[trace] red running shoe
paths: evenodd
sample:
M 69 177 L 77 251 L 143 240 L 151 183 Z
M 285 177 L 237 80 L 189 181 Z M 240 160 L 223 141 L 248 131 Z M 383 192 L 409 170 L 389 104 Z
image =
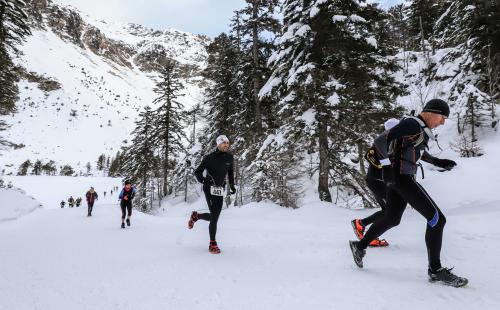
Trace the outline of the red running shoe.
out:
M 194 223 L 198 220 L 198 213 L 195 211 L 193 211 L 191 215 L 190 220 L 188 222 L 188 229 L 192 229 L 194 227 Z
M 389 246 L 388 242 L 384 239 L 378 239 L 378 238 L 376 239 L 371 241 L 369 245 L 369 247 L 385 247 Z
M 220 254 L 221 252 L 220 248 L 218 246 L 216 241 L 211 241 L 209 247 L 209 252 L 213 254 Z
M 362 239 L 364 235 L 365 227 L 361 222 L 359 219 L 356 219 L 351 221 L 351 224 L 353 228 L 355 234 L 360 241 Z

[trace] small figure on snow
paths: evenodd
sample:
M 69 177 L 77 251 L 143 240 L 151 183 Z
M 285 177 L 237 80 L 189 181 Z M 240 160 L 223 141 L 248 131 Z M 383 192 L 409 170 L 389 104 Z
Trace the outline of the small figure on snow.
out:
M 121 211 L 122 211 L 122 214 L 121 221 L 122 219 L 121 228 L 125 228 L 125 223 L 124 223 L 127 211 L 128 215 L 126 220 L 127 226 L 130 226 L 130 220 L 132 213 L 132 200 L 136 194 L 136 190 L 132 185 L 130 181 L 125 181 L 125 185 L 120 194 L 119 195 Z
M 86 198 L 88 206 L 88 217 L 92 216 L 92 212 L 94 203 L 94 201 L 98 199 L 98 195 L 94 188 L 92 186 L 89 191 L 86 194 Z
M 75 203 L 75 201 L 73 197 L 71 195 L 70 198 L 68 200 L 68 204 L 70 208 L 73 208 Z

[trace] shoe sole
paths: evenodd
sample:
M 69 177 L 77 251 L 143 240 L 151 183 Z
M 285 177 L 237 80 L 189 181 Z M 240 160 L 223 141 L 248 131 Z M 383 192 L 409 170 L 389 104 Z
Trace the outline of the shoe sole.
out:
M 389 245 L 387 242 L 383 245 L 370 245 L 370 244 L 367 246 L 373 248 L 378 247 L 388 247 Z
M 356 245 L 355 245 L 354 241 L 349 241 L 349 245 L 353 256 L 353 259 L 355 263 L 359 268 L 363 268 L 363 262 L 361 261 L 359 262 L 357 261 L 354 253 L 355 253 L 355 249 Z
M 468 279 L 464 278 L 464 282 L 463 282 L 459 284 L 455 285 L 451 283 L 447 283 L 442 281 L 429 278 L 428 281 L 431 283 L 438 283 L 442 285 L 449 286 L 457 288 L 463 287 L 467 285 L 468 283 Z

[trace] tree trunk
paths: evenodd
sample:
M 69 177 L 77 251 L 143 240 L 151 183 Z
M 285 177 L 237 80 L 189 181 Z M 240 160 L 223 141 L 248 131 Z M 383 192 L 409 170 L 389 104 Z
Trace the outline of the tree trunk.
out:
M 472 142 L 476 142 L 477 141 L 475 133 L 475 124 L 476 120 L 474 108 L 474 101 L 470 96 L 468 99 L 469 107 L 471 115 L 471 136 L 471 140 Z
M 332 202 L 331 195 L 329 191 L 329 164 L 328 147 L 327 126 L 325 121 L 324 116 L 320 115 L 318 122 L 319 144 L 319 176 L 318 191 L 320 200 L 323 201 Z
M 164 157 L 165 155 L 163 174 L 164 179 L 163 190 L 163 195 L 164 197 L 168 195 L 169 194 L 168 189 L 168 174 L 169 142 L 169 133 L 170 125 L 169 127 L 170 119 L 170 110 L 171 106 L 170 97 L 168 94 L 166 100 L 167 107 L 165 124 L 166 128 L 165 135 L 164 140 L 165 138 L 165 150 Z
M 358 156 L 360 171 L 364 176 L 366 176 L 366 172 L 364 164 L 364 152 L 361 139 L 358 139 L 357 143 L 358 149 Z
M 259 66 L 258 55 L 259 50 L 258 33 L 257 25 L 258 11 L 258 6 L 254 1 L 253 6 L 253 25 L 252 29 L 253 33 L 253 60 L 254 64 L 253 73 L 253 92 L 255 113 L 256 123 L 256 127 L 257 135 L 260 136 L 262 132 L 262 122 L 260 100 L 258 95 L 260 88 Z

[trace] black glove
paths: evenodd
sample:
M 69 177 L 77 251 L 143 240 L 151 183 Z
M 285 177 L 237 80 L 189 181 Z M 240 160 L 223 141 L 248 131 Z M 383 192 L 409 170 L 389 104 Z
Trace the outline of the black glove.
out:
M 236 188 L 233 186 L 231 186 L 230 189 L 230 194 L 232 195 L 236 193 Z
M 454 168 L 457 164 L 455 161 L 447 159 L 442 159 L 436 158 L 433 163 L 436 166 L 442 168 L 446 170 L 450 170 Z
M 389 165 L 385 166 L 383 166 L 382 171 L 383 180 L 386 185 L 387 186 L 391 186 L 395 184 L 395 173 L 393 168 Z

